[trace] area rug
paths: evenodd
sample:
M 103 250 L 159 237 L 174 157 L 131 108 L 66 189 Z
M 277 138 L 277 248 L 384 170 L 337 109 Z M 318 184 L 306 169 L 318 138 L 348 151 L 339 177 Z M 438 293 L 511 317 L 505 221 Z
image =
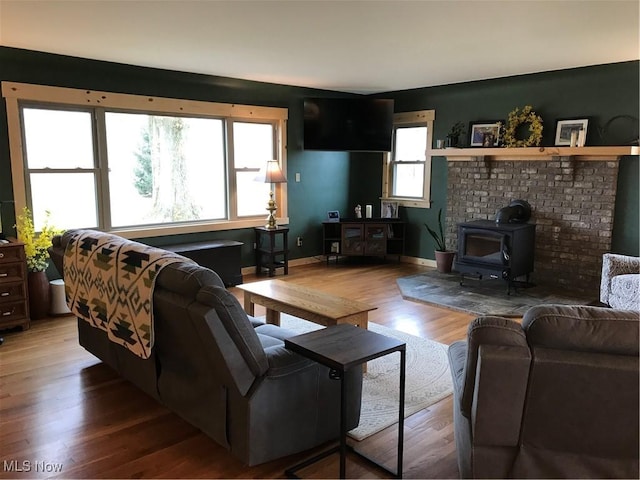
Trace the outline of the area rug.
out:
M 531 307 L 542 304 L 586 305 L 594 299 L 570 295 L 565 292 L 551 289 L 540 286 L 531 286 L 524 288 L 511 289 L 511 294 L 507 295 L 507 283 L 501 279 L 481 279 L 465 278 L 462 287 L 460 283 L 461 276 L 457 273 L 445 274 L 434 270 L 420 274 L 396 279 L 403 298 L 410 300 L 448 308 L 476 315 L 494 315 L 510 317 L 520 317 Z
M 380 334 L 398 339 L 406 343 L 405 418 L 434 404 L 452 393 L 452 381 L 447 358 L 447 345 L 425 339 L 369 322 L 369 330 Z M 368 362 L 367 369 L 363 379 L 363 392 L 360 422 L 357 428 L 349 432 L 350 437 L 359 441 L 397 423 L 399 403 L 399 371 L 400 353 L 396 352 Z M 325 327 L 285 314 L 281 314 L 281 327 L 300 333 L 316 330 Z

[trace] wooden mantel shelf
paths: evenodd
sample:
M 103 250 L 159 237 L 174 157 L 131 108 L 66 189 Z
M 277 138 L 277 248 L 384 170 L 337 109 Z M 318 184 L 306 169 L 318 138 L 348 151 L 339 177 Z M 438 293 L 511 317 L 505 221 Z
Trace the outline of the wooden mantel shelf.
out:
M 488 161 L 547 161 L 557 157 L 569 157 L 576 161 L 617 161 L 621 156 L 640 155 L 640 148 L 636 146 L 598 146 L 576 147 L 564 147 L 552 146 L 547 147 L 499 148 L 450 148 L 433 150 L 433 155 L 444 156 L 449 161 Z

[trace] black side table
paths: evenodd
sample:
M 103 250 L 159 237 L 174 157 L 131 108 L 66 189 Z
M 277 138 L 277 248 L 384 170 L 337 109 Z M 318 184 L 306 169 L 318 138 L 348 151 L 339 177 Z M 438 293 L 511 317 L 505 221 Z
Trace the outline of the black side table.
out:
M 261 275 L 263 268 L 267 269 L 270 277 L 274 277 L 276 268 L 283 268 L 286 276 L 288 273 L 288 236 L 289 228 L 283 227 L 278 227 L 274 229 L 269 229 L 265 227 L 254 227 L 255 237 L 256 275 Z M 282 236 L 282 242 L 277 242 L 277 236 Z
M 345 478 L 347 448 L 353 453 L 396 478 L 402 478 L 405 383 L 406 344 L 402 341 L 347 324 L 342 324 L 285 339 L 285 347 L 332 369 L 332 375 L 335 374 L 341 380 L 340 445 L 285 470 L 285 474 L 290 478 L 297 478 L 295 471 L 308 466 L 325 457 L 336 452 L 340 452 L 340 479 Z M 394 473 L 346 444 L 346 400 L 348 393 L 345 388 L 345 372 L 352 368 L 357 368 L 368 361 L 397 351 L 400 353 L 399 407 L 397 457 L 397 469 Z

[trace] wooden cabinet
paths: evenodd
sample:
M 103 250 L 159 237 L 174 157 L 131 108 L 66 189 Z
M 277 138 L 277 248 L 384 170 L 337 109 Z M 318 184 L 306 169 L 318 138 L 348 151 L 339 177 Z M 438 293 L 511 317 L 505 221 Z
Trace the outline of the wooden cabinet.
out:
M 341 253 L 344 255 L 363 255 L 365 251 L 364 230 L 364 226 L 361 224 L 343 224 L 341 228 L 341 234 L 342 246 Z
M 23 330 L 30 328 L 30 321 L 28 303 L 27 274 L 25 253 L 23 243 L 13 241 L 0 244 L 0 330 L 20 326 Z
M 323 255 L 327 256 L 327 262 L 331 257 L 348 256 L 382 256 L 395 255 L 399 260 L 404 251 L 404 223 L 398 219 L 380 218 L 374 219 L 343 220 L 338 222 L 323 222 Z

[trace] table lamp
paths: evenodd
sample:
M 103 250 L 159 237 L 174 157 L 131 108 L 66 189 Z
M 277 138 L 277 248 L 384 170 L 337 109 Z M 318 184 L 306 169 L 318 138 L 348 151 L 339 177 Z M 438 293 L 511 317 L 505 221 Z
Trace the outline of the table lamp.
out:
M 278 183 L 286 183 L 286 179 L 280 167 L 278 160 L 269 160 L 266 165 L 264 183 L 271 183 L 270 194 L 270 199 L 266 208 L 269 212 L 269 214 L 265 228 L 270 229 L 276 229 L 277 227 L 276 219 L 273 213 L 278 210 L 274 198 L 273 184 Z

